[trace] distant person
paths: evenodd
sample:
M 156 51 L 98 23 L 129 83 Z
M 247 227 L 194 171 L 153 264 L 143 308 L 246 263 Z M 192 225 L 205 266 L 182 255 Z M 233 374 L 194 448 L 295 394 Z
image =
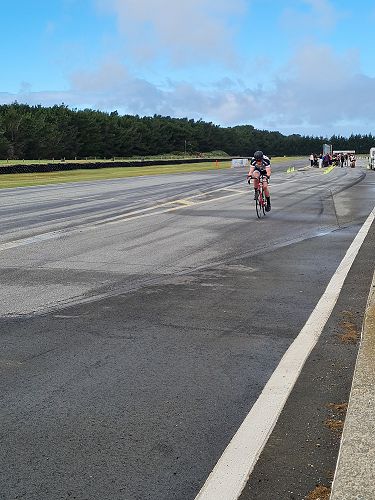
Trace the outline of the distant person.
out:
M 343 168 L 345 160 L 344 154 L 341 154 L 340 156 L 340 160 L 341 168 Z
M 312 152 L 309 158 L 310 160 L 310 165 L 311 167 L 314 166 L 314 155 Z
M 270 193 L 268 185 L 268 181 L 270 177 L 271 173 L 271 166 L 269 157 L 265 156 L 262 151 L 256 151 L 250 162 L 250 169 L 247 176 L 248 183 L 250 183 L 250 179 L 252 178 L 254 182 L 254 199 L 258 198 L 257 197 L 260 183 L 259 180 L 261 173 L 267 177 L 263 182 L 263 187 L 266 197 L 267 204 L 265 209 L 268 213 L 271 210 Z

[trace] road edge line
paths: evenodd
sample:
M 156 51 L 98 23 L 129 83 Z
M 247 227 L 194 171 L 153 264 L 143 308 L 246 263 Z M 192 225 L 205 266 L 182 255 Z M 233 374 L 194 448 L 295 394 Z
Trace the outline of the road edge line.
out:
M 268 439 L 310 353 L 316 344 L 325 325 L 329 318 L 336 303 L 347 275 L 375 218 L 374 207 L 352 242 L 313 311 L 302 329 L 284 355 L 248 414 L 228 445 L 196 497 L 195 500 L 236 500 L 241 493 Z

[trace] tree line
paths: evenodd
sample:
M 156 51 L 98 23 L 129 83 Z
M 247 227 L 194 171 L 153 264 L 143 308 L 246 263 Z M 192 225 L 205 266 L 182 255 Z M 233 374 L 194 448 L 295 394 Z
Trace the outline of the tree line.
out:
M 151 117 L 144 117 L 129 115 L 119 115 L 116 111 L 108 113 L 90 109 L 70 109 L 64 104 L 50 107 L 34 106 L 15 102 L 11 104 L 0 105 L 0 159 L 57 159 L 104 158 L 160 155 L 181 152 L 188 154 L 205 153 L 217 150 L 223 151 L 232 156 L 250 157 L 256 149 L 262 150 L 271 156 L 294 155 L 307 155 L 321 152 L 323 143 L 330 143 L 336 150 L 353 149 L 358 153 L 368 153 L 369 149 L 375 146 L 375 138 L 371 134 L 361 135 L 322 137 L 305 136 L 297 134 L 284 135 L 279 132 L 255 129 L 252 125 L 242 125 L 231 127 L 223 127 L 201 120 L 155 115 Z

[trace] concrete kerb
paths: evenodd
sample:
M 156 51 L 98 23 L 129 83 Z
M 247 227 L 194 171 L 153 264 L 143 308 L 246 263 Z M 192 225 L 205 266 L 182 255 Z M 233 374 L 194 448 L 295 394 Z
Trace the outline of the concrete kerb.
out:
M 375 499 L 375 448 L 374 444 L 375 432 L 375 273 L 374 273 L 367 304 L 362 330 L 362 336 L 354 374 L 348 409 L 343 432 L 338 460 L 331 493 L 330 500 L 366 500 Z

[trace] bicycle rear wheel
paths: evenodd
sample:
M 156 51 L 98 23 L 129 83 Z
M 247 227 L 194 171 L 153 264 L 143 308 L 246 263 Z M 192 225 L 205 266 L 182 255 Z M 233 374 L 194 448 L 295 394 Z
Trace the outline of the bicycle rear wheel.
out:
M 266 198 L 264 190 L 262 188 L 262 212 L 264 217 L 266 214 L 266 209 L 265 211 L 266 205 Z

